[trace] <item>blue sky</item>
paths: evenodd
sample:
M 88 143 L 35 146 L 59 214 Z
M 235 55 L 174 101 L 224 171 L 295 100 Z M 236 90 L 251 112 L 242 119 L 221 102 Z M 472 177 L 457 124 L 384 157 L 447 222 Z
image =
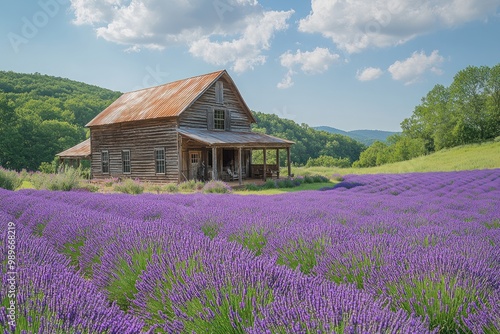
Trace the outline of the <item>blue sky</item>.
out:
M 49 0 L 30 1 L 3 0 L 0 6 L 0 70 L 55 75 L 124 92 L 156 85 L 225 68 L 233 78 L 250 108 L 254 110 L 274 114 L 313 126 L 326 125 L 346 130 L 371 129 L 398 131 L 400 122 L 411 115 L 414 108 L 435 84 L 449 85 L 458 71 L 469 65 L 492 66 L 500 62 L 500 0 L 313 0 L 309 1 L 231 0 Z

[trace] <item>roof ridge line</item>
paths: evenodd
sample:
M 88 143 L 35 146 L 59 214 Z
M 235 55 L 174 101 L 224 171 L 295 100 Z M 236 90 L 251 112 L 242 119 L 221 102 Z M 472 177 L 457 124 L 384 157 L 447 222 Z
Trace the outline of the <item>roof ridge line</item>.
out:
M 152 89 L 179 82 L 201 77 L 206 76 L 208 76 L 217 73 L 227 72 L 226 69 L 222 69 L 224 70 L 220 70 L 208 73 L 197 75 L 190 77 L 182 79 L 180 79 L 172 81 L 157 85 L 134 90 L 125 92 L 121 95 L 142 91 L 145 90 Z

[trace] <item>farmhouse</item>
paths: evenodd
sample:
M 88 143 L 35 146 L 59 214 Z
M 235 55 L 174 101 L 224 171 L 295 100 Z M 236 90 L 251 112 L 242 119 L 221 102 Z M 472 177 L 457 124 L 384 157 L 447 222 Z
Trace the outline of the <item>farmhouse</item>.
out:
M 287 156 L 288 173 L 290 176 L 290 148 L 294 142 L 251 131 L 251 124 L 256 121 L 232 79 L 225 69 L 215 72 L 136 91 L 125 93 L 88 123 L 90 130 L 89 139 L 57 155 L 64 161 L 77 161 L 81 159 L 91 159 L 91 177 L 98 180 L 113 177 L 128 177 L 157 182 L 180 182 L 192 179 L 207 180 L 216 179 L 237 180 L 241 183 L 243 178 L 256 178 L 279 177 L 279 150 L 286 150 Z M 256 150 L 263 150 L 263 163 L 252 164 L 252 152 Z M 268 149 L 276 153 L 276 164 L 267 164 Z

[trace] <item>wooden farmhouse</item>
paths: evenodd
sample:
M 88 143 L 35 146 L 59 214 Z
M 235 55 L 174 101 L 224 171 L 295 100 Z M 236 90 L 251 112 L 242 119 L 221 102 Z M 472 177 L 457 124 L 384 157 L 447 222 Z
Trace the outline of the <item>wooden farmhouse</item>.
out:
M 251 132 L 251 124 L 256 121 L 226 69 L 216 72 L 181 80 L 150 88 L 125 93 L 88 123 L 91 138 L 57 155 L 65 162 L 90 158 L 92 179 L 104 179 L 114 177 L 126 177 L 155 182 L 181 182 L 192 179 L 203 180 L 219 179 L 232 181 L 253 178 L 279 177 L 279 150 L 286 150 L 287 156 L 288 173 L 290 176 L 290 148 L 293 142 L 264 134 Z M 263 150 L 263 163 L 252 165 L 252 153 L 256 150 Z M 271 165 L 266 162 L 270 150 L 276 154 L 276 163 Z

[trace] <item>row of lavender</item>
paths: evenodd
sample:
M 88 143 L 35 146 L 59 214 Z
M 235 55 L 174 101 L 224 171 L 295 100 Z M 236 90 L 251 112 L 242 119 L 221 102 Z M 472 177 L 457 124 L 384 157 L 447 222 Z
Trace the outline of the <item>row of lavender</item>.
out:
M 409 316 L 403 311 L 390 311 L 386 305 L 352 286 L 340 286 L 278 266 L 267 258 L 259 258 L 236 243 L 219 238 L 212 240 L 201 233 L 194 233 L 164 221 L 146 222 L 88 210 L 57 202 L 50 198 L 50 193 L 39 193 L 38 202 L 29 196 L 5 192 L 2 199 L 3 209 L 14 216 L 5 215 L 4 219 L 15 221 L 19 228 L 19 271 L 19 309 L 17 331 L 66 333 L 77 332 L 89 333 L 102 332 L 116 333 L 137 332 L 142 319 L 144 328 L 157 332 L 238 332 L 261 333 L 269 331 L 294 333 L 343 331 L 348 332 L 378 332 L 390 329 L 408 333 L 427 332 L 428 324 Z M 107 308 L 102 300 L 103 293 L 130 314 L 128 318 L 113 306 Z M 68 262 L 76 259 L 75 263 L 82 268 L 77 274 Z M 4 308 L 0 322 L 5 327 L 6 317 Z M 89 282 L 77 275 L 92 277 Z M 94 263 L 93 270 L 89 271 L 89 263 Z M 110 315 L 104 322 L 103 315 Z M 67 260 L 60 253 L 68 255 Z
M 143 322 L 119 309 L 117 305 L 110 305 L 106 295 L 97 289 L 95 285 L 81 277 L 70 265 L 67 257 L 59 253 L 43 238 L 33 236 L 25 226 L 16 224 L 8 224 L 16 221 L 15 217 L 0 210 L 0 227 L 2 231 L 1 247 L 3 251 L 6 247 L 8 225 L 14 227 L 16 244 L 13 270 L 6 270 L 7 251 L 0 252 L 0 260 L 2 264 L 0 298 L 0 333 L 136 333 L 140 332 L 144 326 Z
M 500 170 L 402 175 L 352 176 L 346 178 L 345 187 L 329 191 L 273 196 L 212 196 L 200 195 L 140 196 L 108 195 L 25 191 L 0 193 L 1 209 L 45 243 L 54 252 L 63 253 L 98 290 L 134 316 L 134 320 L 167 332 L 184 331 L 236 330 L 242 332 L 304 332 L 316 330 L 332 332 L 424 331 L 422 326 L 443 332 L 468 331 L 483 332 L 500 330 L 500 254 L 498 245 L 500 241 Z

